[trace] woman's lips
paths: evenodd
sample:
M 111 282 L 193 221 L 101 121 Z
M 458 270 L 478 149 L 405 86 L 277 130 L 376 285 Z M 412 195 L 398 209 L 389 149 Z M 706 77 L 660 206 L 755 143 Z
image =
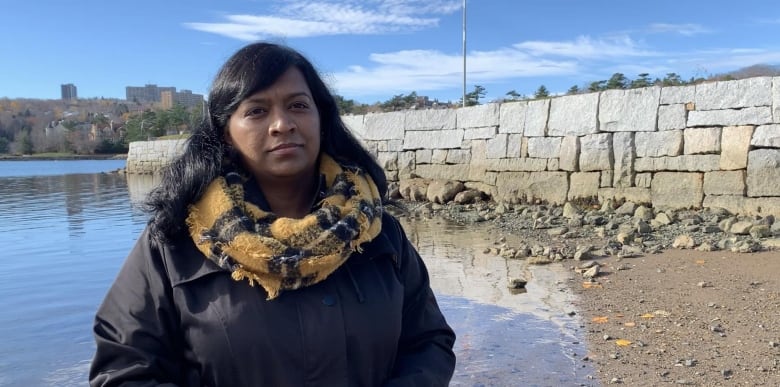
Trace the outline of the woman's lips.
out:
M 302 147 L 302 145 L 300 144 L 291 143 L 287 143 L 285 144 L 281 144 L 271 148 L 269 152 L 273 152 L 281 150 L 293 148 Z

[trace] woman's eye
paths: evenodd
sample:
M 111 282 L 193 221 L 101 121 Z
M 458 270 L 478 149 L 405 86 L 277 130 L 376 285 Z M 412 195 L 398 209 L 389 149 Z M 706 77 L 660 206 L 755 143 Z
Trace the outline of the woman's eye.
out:
M 251 108 L 246 111 L 246 116 L 255 116 L 261 114 L 265 112 L 265 109 L 261 108 Z
M 291 106 L 296 109 L 304 109 L 308 108 L 308 104 L 307 104 L 303 102 L 293 102 Z

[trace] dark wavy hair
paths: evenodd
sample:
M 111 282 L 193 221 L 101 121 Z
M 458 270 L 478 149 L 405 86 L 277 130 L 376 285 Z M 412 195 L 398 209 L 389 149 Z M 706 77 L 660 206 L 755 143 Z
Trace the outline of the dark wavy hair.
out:
M 387 196 L 387 181 L 383 170 L 372 156 L 349 131 L 341 119 L 336 101 L 310 61 L 297 51 L 282 45 L 261 42 L 247 45 L 231 56 L 222 67 L 213 81 L 208 98 L 207 112 L 188 140 L 183 153 L 162 170 L 161 183 L 151 191 L 146 201 L 146 208 L 150 215 L 149 225 L 152 236 L 160 242 L 181 237 L 186 231 L 185 221 L 189 205 L 197 201 L 211 182 L 220 174 L 224 156 L 232 156 L 224 137 L 225 129 L 230 117 L 244 99 L 271 86 L 284 73 L 293 66 L 302 73 L 311 92 L 320 116 L 322 136 L 320 152 L 325 152 L 341 163 L 360 167 L 371 176 L 383 198 Z

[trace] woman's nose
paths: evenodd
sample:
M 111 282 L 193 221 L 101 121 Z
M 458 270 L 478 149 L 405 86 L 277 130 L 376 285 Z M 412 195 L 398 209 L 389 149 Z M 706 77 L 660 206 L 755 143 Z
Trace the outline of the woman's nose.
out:
M 295 122 L 287 111 L 283 109 L 274 109 L 272 115 L 270 124 L 269 129 L 271 133 L 278 133 L 295 130 Z

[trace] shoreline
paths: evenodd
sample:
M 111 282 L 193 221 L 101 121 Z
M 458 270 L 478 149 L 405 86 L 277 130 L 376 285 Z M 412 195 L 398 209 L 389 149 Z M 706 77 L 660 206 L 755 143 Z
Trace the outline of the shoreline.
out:
M 105 155 L 58 155 L 54 156 L 38 155 L 0 155 L 0 161 L 58 161 L 81 160 L 122 160 L 127 158 L 127 154 L 107 154 Z
M 719 209 L 681 210 L 664 212 L 637 206 L 630 211 L 612 206 L 567 209 L 563 206 L 493 203 L 479 203 L 471 205 L 441 205 L 428 202 L 402 202 L 409 210 L 406 216 L 430 219 L 441 217 L 464 224 L 480 224 L 496 230 L 494 246 L 489 252 L 509 260 L 525 260 L 529 265 L 560 264 L 570 275 L 563 285 L 575 298 L 571 305 L 579 317 L 587 351 L 574 360 L 595 370 L 581 383 L 622 384 L 633 386 L 682 385 L 709 386 L 744 385 L 780 385 L 780 267 L 780 224 L 771 216 L 738 216 Z

